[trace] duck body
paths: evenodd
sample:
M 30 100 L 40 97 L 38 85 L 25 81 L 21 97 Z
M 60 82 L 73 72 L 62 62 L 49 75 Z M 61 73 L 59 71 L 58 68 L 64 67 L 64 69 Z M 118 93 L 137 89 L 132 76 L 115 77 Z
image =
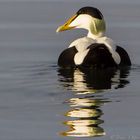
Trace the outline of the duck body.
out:
M 78 39 L 71 43 L 70 46 L 61 53 L 58 59 L 58 65 L 62 67 L 80 67 L 78 66 L 91 67 L 102 68 L 111 67 L 126 66 L 130 66 L 131 64 L 131 62 L 127 52 L 121 47 L 114 44 L 112 44 L 112 40 L 109 38 L 105 37 L 101 38 L 98 40 L 94 40 L 91 38 L 87 37 L 83 37 L 83 38 Z M 112 48 L 113 45 L 114 48 Z M 111 49 L 110 47 L 111 46 Z
M 130 66 L 131 62 L 127 52 L 121 47 L 116 45 L 113 40 L 109 38 L 104 35 L 105 29 L 105 23 L 103 17 L 101 13 L 98 9 L 91 7 L 85 7 L 81 9 L 77 12 L 76 16 L 74 16 L 70 19 L 62 26 L 57 29 L 57 31 L 62 31 L 74 28 L 83 28 L 89 31 L 86 37 L 83 37 L 76 40 L 71 43 L 70 46 L 61 53 L 58 59 L 58 65 L 61 67 L 81 67 L 79 66 L 86 67 L 91 67 L 100 68 L 113 67 L 126 66 Z

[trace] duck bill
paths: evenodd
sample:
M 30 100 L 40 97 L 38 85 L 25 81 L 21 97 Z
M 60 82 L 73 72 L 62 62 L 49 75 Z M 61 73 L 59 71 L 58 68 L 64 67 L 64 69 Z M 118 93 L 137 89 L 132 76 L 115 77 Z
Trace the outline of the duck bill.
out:
M 78 16 L 76 15 L 73 16 L 63 25 L 57 28 L 56 32 L 59 32 L 72 29 L 76 27 L 77 26 L 70 26 L 71 22 L 75 20 L 74 19 Z

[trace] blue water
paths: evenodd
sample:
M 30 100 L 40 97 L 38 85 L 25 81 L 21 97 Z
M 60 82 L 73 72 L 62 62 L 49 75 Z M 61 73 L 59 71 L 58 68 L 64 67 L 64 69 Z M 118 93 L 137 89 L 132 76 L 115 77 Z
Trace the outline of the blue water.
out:
M 140 9 L 139 11 L 140 4 L 139 0 L 132 0 L 117 1 L 105 0 L 85 1 L 81 0 L 75 1 L 52 0 L 54 1 L 44 0 L 4 0 L 0 0 L 0 140 L 63 140 L 76 139 L 81 140 L 81 136 L 85 140 L 93 139 L 98 140 L 140 140 L 140 113 L 139 109 L 140 103 L 140 89 L 139 85 L 140 79 L 140 38 Z M 57 65 L 57 60 L 60 53 L 65 48 L 76 38 L 86 35 L 86 32 L 82 30 L 75 30 L 58 34 L 55 33 L 56 28 L 63 23 L 80 8 L 88 5 L 98 7 L 104 14 L 107 25 L 107 35 L 117 42 L 118 45 L 122 46 L 126 49 L 130 56 L 133 64 L 131 68 L 125 68 L 118 70 L 102 70 L 98 71 L 89 69 L 78 70 L 66 69 L 60 69 Z

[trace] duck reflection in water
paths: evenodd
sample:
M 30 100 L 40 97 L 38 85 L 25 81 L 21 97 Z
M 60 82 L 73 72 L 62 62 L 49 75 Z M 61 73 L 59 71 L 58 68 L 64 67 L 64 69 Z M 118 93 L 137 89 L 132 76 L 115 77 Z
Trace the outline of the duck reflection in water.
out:
M 68 103 L 70 106 L 70 110 L 65 113 L 67 117 L 72 118 L 69 120 L 64 122 L 65 125 L 69 126 L 69 130 L 65 130 L 67 131 L 60 133 L 64 136 L 83 137 L 92 137 L 103 136 L 106 134 L 104 130 L 100 125 L 104 123 L 104 122 L 105 121 L 100 119 L 103 114 L 103 110 L 100 108 L 106 103 L 111 102 L 111 100 L 106 98 L 102 95 L 98 96 L 100 92 L 106 91 L 113 88 L 114 89 L 122 88 L 130 82 L 126 79 L 129 74 L 129 68 L 115 69 L 89 69 L 84 68 L 80 69 L 59 69 L 58 72 L 59 80 L 61 85 L 68 90 L 69 90 L 73 91 L 76 95 L 72 98 L 64 102 Z

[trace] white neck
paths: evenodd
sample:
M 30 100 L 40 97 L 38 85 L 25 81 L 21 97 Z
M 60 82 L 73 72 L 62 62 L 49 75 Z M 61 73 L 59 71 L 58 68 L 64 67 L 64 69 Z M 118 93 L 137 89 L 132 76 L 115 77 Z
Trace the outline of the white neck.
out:
M 97 34 L 99 35 L 94 35 L 90 30 L 87 35 L 87 37 L 91 38 L 95 40 L 99 38 L 104 37 L 104 34 L 102 33 Z

